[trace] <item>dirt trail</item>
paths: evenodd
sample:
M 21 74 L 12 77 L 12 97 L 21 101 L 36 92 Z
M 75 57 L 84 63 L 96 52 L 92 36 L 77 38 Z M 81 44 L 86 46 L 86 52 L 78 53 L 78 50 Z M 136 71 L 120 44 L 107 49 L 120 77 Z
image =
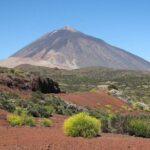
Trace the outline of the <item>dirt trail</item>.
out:
M 104 134 L 100 137 L 90 139 L 86 139 L 78 137 L 77 138 L 69 137 L 68 137 L 63 134 L 62 125 L 63 122 L 66 117 L 65 116 L 55 115 L 51 118 L 53 123 L 52 127 L 48 128 L 44 127 L 10 127 L 6 122 L 5 118 L 6 112 L 4 111 L 0 111 L 0 123 L 0 150 L 149 150 L 150 148 L 150 139 L 138 138 L 125 135 L 109 134 Z

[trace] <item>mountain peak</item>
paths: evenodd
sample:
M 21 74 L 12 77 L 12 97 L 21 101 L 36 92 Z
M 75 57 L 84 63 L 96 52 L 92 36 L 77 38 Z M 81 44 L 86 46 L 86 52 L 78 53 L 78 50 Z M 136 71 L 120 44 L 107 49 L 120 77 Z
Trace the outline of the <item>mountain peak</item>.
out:
M 79 32 L 77 30 L 70 26 L 66 25 L 61 29 L 63 30 L 67 30 L 73 32 Z
M 42 66 L 54 68 L 54 67 L 66 69 L 73 69 L 82 68 L 86 67 L 99 66 L 118 69 L 145 70 L 150 70 L 150 62 L 146 61 L 141 58 L 134 55 L 122 49 L 112 46 L 104 41 L 100 39 L 87 35 L 69 26 L 64 26 L 63 28 L 53 31 L 47 34 L 23 48 L 17 52 L 4 62 L 0 61 L 0 66 L 14 67 L 21 64 L 29 64 L 38 66 Z

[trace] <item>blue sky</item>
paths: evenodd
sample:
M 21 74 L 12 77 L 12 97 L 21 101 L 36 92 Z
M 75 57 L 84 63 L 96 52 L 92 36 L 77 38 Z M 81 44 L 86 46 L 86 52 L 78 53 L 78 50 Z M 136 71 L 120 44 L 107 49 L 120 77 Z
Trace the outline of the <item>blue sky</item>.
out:
M 142 57 L 149 61 L 150 61 L 150 0 L 1 0 L 0 3 L 0 59 L 4 59 L 42 35 L 54 29 L 60 28 L 65 25 L 69 25 L 83 32 L 94 36 L 100 38 L 113 45 L 117 46 L 137 55 Z

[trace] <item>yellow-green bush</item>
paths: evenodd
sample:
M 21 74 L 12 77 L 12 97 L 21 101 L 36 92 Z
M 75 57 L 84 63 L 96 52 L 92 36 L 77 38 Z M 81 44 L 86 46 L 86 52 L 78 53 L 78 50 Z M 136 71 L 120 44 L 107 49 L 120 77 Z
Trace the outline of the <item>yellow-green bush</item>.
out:
M 46 127 L 50 127 L 52 124 L 51 120 L 46 118 L 42 118 L 40 121 L 40 123 L 41 125 Z
M 93 93 L 97 92 L 97 89 L 96 88 L 93 88 L 89 91 Z
M 7 116 L 7 120 L 11 126 L 20 126 L 24 125 L 31 126 L 35 126 L 35 121 L 33 117 L 25 115 L 18 115 L 14 114 L 10 114 L 8 115 Z
M 10 114 L 8 115 L 7 116 L 7 120 L 10 124 L 12 126 L 19 126 L 23 125 L 23 121 L 24 122 L 22 117 L 18 115 Z
M 89 138 L 97 136 L 99 133 L 100 135 L 101 128 L 101 124 L 100 120 L 97 119 L 88 115 L 85 113 L 80 113 L 72 116 L 66 120 L 65 121 L 63 126 L 64 132 L 66 135 L 75 137 L 80 136 L 82 137 Z

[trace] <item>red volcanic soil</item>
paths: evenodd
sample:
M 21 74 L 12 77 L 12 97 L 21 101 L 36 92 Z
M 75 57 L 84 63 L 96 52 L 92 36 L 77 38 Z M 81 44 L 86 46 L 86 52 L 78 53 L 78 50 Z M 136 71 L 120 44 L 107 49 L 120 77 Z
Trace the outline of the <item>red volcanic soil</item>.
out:
M 63 122 L 66 117 L 64 116 L 58 115 L 54 115 L 51 119 L 53 123 L 52 127 L 49 128 L 45 127 L 10 127 L 7 123 L 5 119 L 7 113 L 4 111 L 0 111 L 0 150 L 150 150 L 150 140 L 148 139 L 133 137 L 125 135 L 109 134 L 103 134 L 101 135 L 103 136 L 90 139 L 86 139 L 79 137 L 73 138 L 75 137 L 69 137 L 65 136 L 63 132 L 62 127 Z
M 115 109 L 117 110 L 122 107 L 120 106 L 127 105 L 126 103 L 115 97 L 107 94 L 107 93 L 100 91 L 96 91 L 98 92 L 89 92 L 75 93 L 59 94 L 59 96 L 65 100 L 76 104 L 82 106 L 95 107 L 99 108 L 104 107 L 107 105 L 110 105 Z

